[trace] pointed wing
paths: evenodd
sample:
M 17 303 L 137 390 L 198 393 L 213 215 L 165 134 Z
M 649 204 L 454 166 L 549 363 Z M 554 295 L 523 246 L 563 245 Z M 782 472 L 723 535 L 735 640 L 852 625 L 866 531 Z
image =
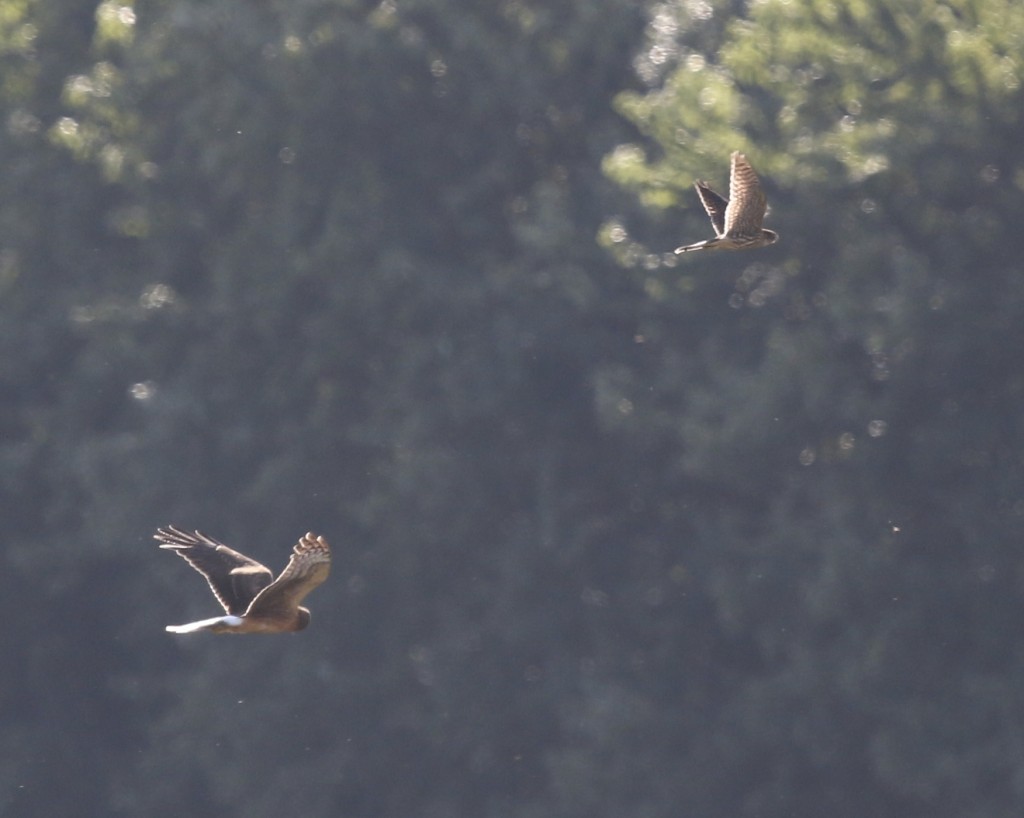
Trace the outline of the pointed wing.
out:
M 732 158 L 730 180 L 730 199 L 725 213 L 724 228 L 724 235 L 735 237 L 760 235 L 764 215 L 766 208 L 766 197 L 761 188 L 759 179 L 744 155 L 738 152 L 732 152 Z
M 705 182 L 697 181 L 695 186 L 704 207 L 713 225 L 717 237 L 721 237 L 725 233 L 724 224 L 728 202 L 721 196 L 714 191 Z
M 228 614 L 242 615 L 260 591 L 272 583 L 273 576 L 270 569 L 221 543 L 196 531 L 192 535 L 170 526 L 158 530 L 154 537 L 161 542 L 160 547 L 172 550 L 183 558 L 205 578 L 215 596 Z
M 262 590 L 252 601 L 245 615 L 249 617 L 283 617 L 292 615 L 304 598 L 316 587 L 325 581 L 330 571 L 331 554 L 329 545 L 324 538 L 307 533 L 294 548 L 288 564 L 276 580 Z

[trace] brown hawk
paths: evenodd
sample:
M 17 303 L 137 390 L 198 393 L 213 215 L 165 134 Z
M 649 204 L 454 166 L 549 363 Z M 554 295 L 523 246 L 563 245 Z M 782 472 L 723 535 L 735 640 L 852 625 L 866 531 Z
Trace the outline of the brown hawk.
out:
M 331 550 L 324 538 L 308 533 L 299 540 L 286 567 L 276 579 L 267 567 L 196 530 L 192 535 L 174 527 L 160 528 L 154 536 L 161 543 L 160 547 L 174 551 L 205 577 L 215 596 L 225 610 L 227 615 L 175 626 L 167 626 L 166 630 L 175 633 L 190 633 L 205 631 L 217 633 L 274 633 L 303 630 L 311 619 L 309 610 L 299 605 L 306 595 L 326 579 L 330 571 Z
M 704 181 L 697 181 L 695 186 L 716 233 L 715 238 L 680 247 L 675 250 L 676 254 L 697 250 L 737 250 L 754 249 L 778 242 L 778 233 L 761 227 L 767 202 L 757 176 L 744 155 L 734 151 L 731 156 L 731 169 L 728 201 L 716 193 Z

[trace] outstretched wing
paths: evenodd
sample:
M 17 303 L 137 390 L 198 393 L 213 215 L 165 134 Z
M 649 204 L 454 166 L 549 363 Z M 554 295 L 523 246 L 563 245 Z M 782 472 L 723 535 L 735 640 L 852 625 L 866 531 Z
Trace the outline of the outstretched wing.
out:
M 702 181 L 696 181 L 695 186 L 704 207 L 713 225 L 717 237 L 721 237 L 725 231 L 725 218 L 728 202 L 721 196 L 711 189 L 709 185 Z
M 246 612 L 246 617 L 268 617 L 273 618 L 290 616 L 309 593 L 326 579 L 329 573 L 331 557 L 329 544 L 324 538 L 307 532 L 294 547 L 289 563 L 278 577 L 255 597 Z
M 241 616 L 262 589 L 270 585 L 273 579 L 272 572 L 267 567 L 219 542 L 196 531 L 191 534 L 170 526 L 158 530 L 154 537 L 161 542 L 160 547 L 174 551 L 205 577 L 213 593 L 228 614 Z
M 765 195 L 760 185 L 759 179 L 744 155 L 734 151 L 731 156 L 730 195 L 724 221 L 724 235 L 732 237 L 755 236 L 760 234 L 767 203 Z

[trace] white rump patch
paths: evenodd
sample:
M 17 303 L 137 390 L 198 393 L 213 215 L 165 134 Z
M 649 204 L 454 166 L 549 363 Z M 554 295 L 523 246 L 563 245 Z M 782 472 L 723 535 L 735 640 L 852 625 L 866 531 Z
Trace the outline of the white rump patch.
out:
M 241 617 L 233 615 L 227 615 L 198 621 L 181 625 L 176 625 L 166 626 L 166 631 L 174 633 L 192 633 L 207 630 L 216 625 L 224 625 L 230 627 L 236 627 L 242 624 L 243 620 Z

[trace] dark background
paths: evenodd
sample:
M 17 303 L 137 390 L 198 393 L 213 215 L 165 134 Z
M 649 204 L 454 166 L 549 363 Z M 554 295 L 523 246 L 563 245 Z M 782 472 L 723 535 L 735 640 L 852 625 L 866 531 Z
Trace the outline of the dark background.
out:
M 3 511 L 0 665 L 0 813 L 6 816 L 350 816 L 354 818 L 1009 817 L 1024 813 L 1024 554 L 1024 363 L 1024 14 L 1017 0 L 907 3 L 872 0 L 659 3 L 630 0 L 183 0 L 2 2 L 0 6 L 0 507 Z M 219 612 L 201 578 L 150 538 L 161 524 L 202 529 L 278 569 L 307 529 L 334 545 L 333 576 L 310 597 L 312 628 L 284 637 L 171 637 L 163 627 Z M 711 235 L 691 186 L 700 177 L 724 191 L 730 150 L 745 150 L 764 179 L 780 244 L 756 253 L 672 256 L 674 246 Z

